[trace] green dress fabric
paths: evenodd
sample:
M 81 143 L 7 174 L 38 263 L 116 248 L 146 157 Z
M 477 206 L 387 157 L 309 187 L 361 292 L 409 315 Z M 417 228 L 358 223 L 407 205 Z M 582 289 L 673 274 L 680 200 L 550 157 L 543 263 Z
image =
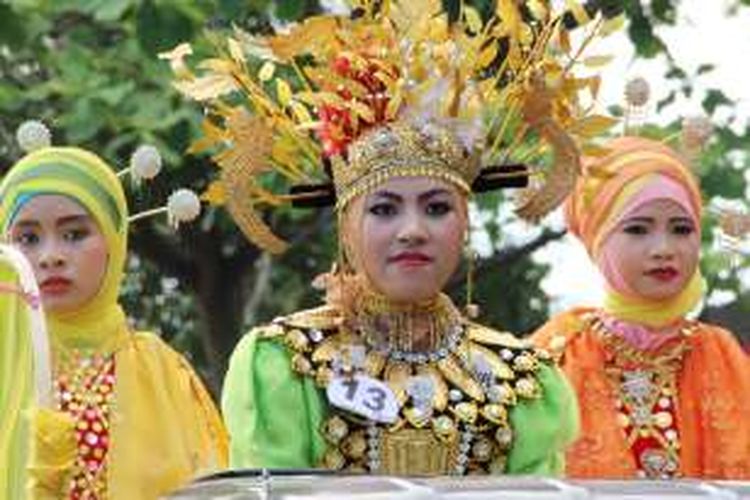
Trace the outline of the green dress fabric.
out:
M 316 466 L 325 452 L 327 445 L 319 430 L 327 412 L 326 396 L 310 377 L 301 377 L 292 370 L 290 352 L 282 342 L 273 338 L 264 338 L 262 327 L 252 331 L 243 337 L 233 353 L 225 380 L 222 398 L 222 409 L 230 435 L 230 465 L 234 468 L 255 467 L 278 468 L 307 468 Z M 578 410 L 573 393 L 560 371 L 555 366 L 541 365 L 537 378 L 543 390 L 542 398 L 517 404 L 510 413 L 515 439 L 504 473 L 518 474 L 560 475 L 563 470 L 563 450 L 576 436 L 578 428 Z

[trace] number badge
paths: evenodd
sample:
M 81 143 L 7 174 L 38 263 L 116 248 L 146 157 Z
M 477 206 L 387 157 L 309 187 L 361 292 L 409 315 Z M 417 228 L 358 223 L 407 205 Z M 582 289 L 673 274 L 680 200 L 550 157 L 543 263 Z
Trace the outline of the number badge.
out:
M 383 423 L 392 423 L 397 420 L 399 409 L 399 403 L 395 395 L 385 383 L 364 375 L 358 374 L 350 377 L 335 376 L 328 385 L 326 391 L 328 400 L 332 405 L 363 416 L 371 420 Z

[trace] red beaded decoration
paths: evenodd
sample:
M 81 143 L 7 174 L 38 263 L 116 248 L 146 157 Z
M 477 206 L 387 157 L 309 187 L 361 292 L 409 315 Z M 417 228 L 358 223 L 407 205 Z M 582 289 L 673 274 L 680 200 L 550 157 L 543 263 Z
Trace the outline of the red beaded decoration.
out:
M 683 357 L 689 349 L 688 339 L 695 328 L 695 323 L 687 322 L 680 328 L 680 334 L 653 351 L 640 350 L 607 328 L 599 318 L 595 318 L 591 325 L 604 341 L 606 356 L 606 370 L 613 387 L 618 421 L 623 430 L 626 441 L 633 455 L 639 476 L 646 478 L 663 479 L 681 476 L 680 451 L 680 436 L 676 417 L 677 391 L 677 375 L 682 365 Z
M 643 477 L 663 479 L 677 476 L 679 472 L 679 438 L 675 414 L 675 379 L 665 380 L 650 371 L 635 369 L 628 371 L 622 371 L 618 376 L 620 383 L 616 402 L 620 423 L 625 433 L 627 441 L 634 456 L 639 473 Z
M 107 457 L 110 441 L 109 425 L 111 410 L 114 398 L 115 366 L 113 355 L 84 357 L 77 353 L 72 355 L 62 366 L 56 381 L 57 395 L 60 409 L 73 416 L 76 426 L 76 435 L 78 451 L 74 468 L 74 475 L 71 481 L 69 499 L 102 499 L 107 497 L 107 483 L 106 479 Z

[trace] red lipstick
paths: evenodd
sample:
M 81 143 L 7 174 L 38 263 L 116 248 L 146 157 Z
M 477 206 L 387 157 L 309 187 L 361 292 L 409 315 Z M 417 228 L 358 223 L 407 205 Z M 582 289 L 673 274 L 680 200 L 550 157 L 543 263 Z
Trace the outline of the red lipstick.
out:
M 66 293 L 70 288 L 72 284 L 72 281 L 66 278 L 61 277 L 57 276 L 53 276 L 44 280 L 40 285 L 40 289 L 44 294 L 53 295 L 60 295 Z
M 669 282 L 675 279 L 679 276 L 679 272 L 676 268 L 669 266 L 665 267 L 655 268 L 646 272 L 647 275 L 659 281 L 664 282 Z
M 401 252 L 387 259 L 389 263 L 396 263 L 408 267 L 415 267 L 424 266 L 432 263 L 433 259 L 427 255 L 419 252 Z

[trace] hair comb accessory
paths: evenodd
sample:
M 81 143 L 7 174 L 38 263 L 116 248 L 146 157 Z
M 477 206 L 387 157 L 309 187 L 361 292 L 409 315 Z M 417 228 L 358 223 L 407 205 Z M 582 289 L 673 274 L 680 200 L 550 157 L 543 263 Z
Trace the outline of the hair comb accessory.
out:
M 483 168 L 471 185 L 472 193 L 482 193 L 500 189 L 528 187 L 530 170 L 528 166 L 521 164 L 507 164 L 509 165 L 488 166 Z M 336 205 L 336 195 L 333 183 L 313 185 L 296 185 L 291 187 L 287 197 L 295 208 L 318 208 Z
M 144 211 L 128 217 L 128 221 L 132 222 L 163 213 L 167 213 L 169 225 L 174 228 L 178 227 L 180 223 L 192 221 L 199 216 L 201 208 L 198 196 L 190 190 L 182 188 L 176 191 L 169 197 L 168 202 L 165 206 Z M 135 186 L 139 186 L 143 180 L 150 180 L 156 177 L 162 168 L 162 159 L 158 149 L 150 145 L 140 145 L 131 156 L 128 167 L 117 172 L 118 179 L 130 174 Z M 45 124 L 36 120 L 28 120 L 21 124 L 16 131 L 16 138 L 21 148 L 28 153 L 52 146 L 51 141 L 51 133 Z
M 497 0 L 486 13 L 461 2 L 457 12 L 445 10 L 441 0 L 351 1 L 351 16 L 318 15 L 263 37 L 236 29 L 215 54 L 199 63 L 195 72 L 185 61 L 193 50 L 185 44 L 159 56 L 173 68 L 176 89 L 206 110 L 201 137 L 189 148 L 191 153 L 211 152 L 219 174 L 201 197 L 210 203 L 225 206 L 246 237 L 255 244 L 274 253 L 283 251 L 287 244 L 271 231 L 260 214 L 279 205 L 318 206 L 334 204 L 342 211 L 350 201 L 391 178 L 401 176 L 428 176 L 452 183 L 467 194 L 503 187 L 525 187 L 516 212 L 521 217 L 534 222 L 558 206 L 571 190 L 580 169 L 579 158 L 614 121 L 591 114 L 591 108 L 582 104 L 583 92 L 596 97 L 601 79 L 595 75 L 580 76 L 578 69 L 584 66 L 584 46 L 617 28 L 622 8 L 607 2 L 566 2 L 564 10 L 545 0 L 520 4 L 510 0 Z M 572 28 L 586 30 L 580 46 L 573 48 L 568 31 Z M 499 171 L 501 165 L 525 165 L 523 169 Z
M 662 142 L 667 143 L 673 142 L 679 136 L 680 141 L 677 148 L 691 163 L 695 162 L 702 149 L 709 140 L 713 131 L 713 126 L 708 117 L 704 115 L 695 115 L 683 118 L 679 134 L 668 135 Z M 638 135 L 641 127 L 645 124 L 647 117 L 647 107 L 651 94 L 650 86 L 647 80 L 642 77 L 635 77 L 626 84 L 624 92 L 625 100 L 625 109 L 623 135 Z

